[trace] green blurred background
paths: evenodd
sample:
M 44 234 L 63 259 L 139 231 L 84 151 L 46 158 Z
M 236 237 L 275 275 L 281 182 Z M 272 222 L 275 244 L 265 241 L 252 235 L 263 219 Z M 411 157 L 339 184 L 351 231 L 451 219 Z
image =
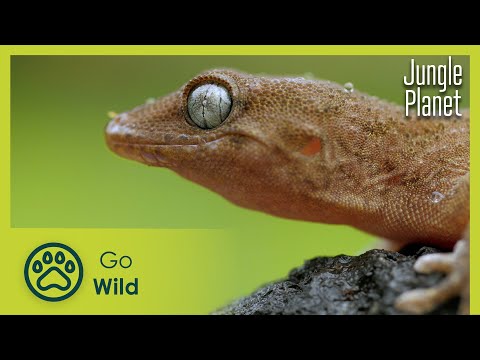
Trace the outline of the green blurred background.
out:
M 155 168 L 119 158 L 108 150 L 104 143 L 103 130 L 108 120 L 107 111 L 121 112 L 143 103 L 148 98 L 161 96 L 177 89 L 199 72 L 216 67 L 229 67 L 249 72 L 299 76 L 309 73 L 316 77 L 341 83 L 352 82 L 356 89 L 400 104 L 404 103 L 403 76 L 408 73 L 410 57 L 360 56 L 12 56 L 11 68 L 11 227 L 82 228 L 217 228 L 229 231 L 222 250 L 229 253 L 228 271 L 238 273 L 227 294 L 216 299 L 213 293 L 211 303 L 220 306 L 225 299 L 245 294 L 265 282 L 284 275 L 293 267 L 314 256 L 344 253 L 353 254 L 366 249 L 373 240 L 371 236 L 347 227 L 317 224 L 281 219 L 234 206 L 218 195 L 178 176 L 167 169 Z M 462 106 L 469 107 L 469 57 L 454 57 L 454 63 L 463 65 Z M 445 64 L 447 57 L 415 57 L 419 64 Z M 206 261 L 218 262 L 219 251 L 202 253 Z M 194 269 L 201 275 L 202 269 Z M 216 276 L 210 272 L 204 276 Z

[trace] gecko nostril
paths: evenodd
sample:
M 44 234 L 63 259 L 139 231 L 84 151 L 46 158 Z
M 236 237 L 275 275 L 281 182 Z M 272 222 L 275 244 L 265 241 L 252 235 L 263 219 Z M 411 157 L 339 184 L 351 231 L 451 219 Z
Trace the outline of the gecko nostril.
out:
M 119 124 L 126 124 L 128 122 L 128 118 L 129 118 L 127 113 L 123 112 L 125 113 L 122 113 L 117 116 L 117 120 Z

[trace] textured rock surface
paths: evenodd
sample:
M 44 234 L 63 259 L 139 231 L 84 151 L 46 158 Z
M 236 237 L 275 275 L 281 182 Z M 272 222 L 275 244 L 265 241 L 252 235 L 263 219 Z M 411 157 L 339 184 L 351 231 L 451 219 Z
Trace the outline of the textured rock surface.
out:
M 424 247 L 409 255 L 407 249 L 401 253 L 379 250 L 371 250 L 359 256 L 349 256 L 343 255 L 332 257 L 320 257 L 306 261 L 304 265 L 291 271 L 287 279 L 268 284 L 246 297 L 238 300 L 222 309 L 218 310 L 214 314 L 242 314 L 246 315 L 279 314 L 403 314 L 392 306 L 396 298 L 402 293 L 413 288 L 428 287 L 437 284 L 444 276 L 438 273 L 427 275 L 417 274 L 413 269 L 413 265 L 418 256 L 437 251 L 432 248 Z M 434 314 L 454 314 L 458 306 L 458 299 L 454 299 L 435 311 Z

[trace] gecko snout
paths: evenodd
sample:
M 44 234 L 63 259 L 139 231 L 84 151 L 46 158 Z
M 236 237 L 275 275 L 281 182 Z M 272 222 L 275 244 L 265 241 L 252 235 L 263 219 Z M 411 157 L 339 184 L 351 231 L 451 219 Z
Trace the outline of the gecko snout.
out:
M 108 138 L 117 137 L 130 136 L 134 136 L 134 127 L 128 124 L 128 113 L 123 113 L 116 116 L 109 121 L 105 129 L 105 133 Z

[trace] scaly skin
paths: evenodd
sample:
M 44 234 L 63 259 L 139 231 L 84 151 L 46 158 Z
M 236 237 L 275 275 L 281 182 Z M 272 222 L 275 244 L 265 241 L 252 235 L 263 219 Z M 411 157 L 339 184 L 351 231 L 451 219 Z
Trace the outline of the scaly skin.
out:
M 356 91 L 350 93 L 337 84 L 323 81 L 273 77 L 259 77 L 230 70 L 213 70 L 197 76 L 176 92 L 117 116 L 107 125 L 106 136 L 108 147 L 121 156 L 155 166 L 168 167 L 179 174 L 220 194 L 237 205 L 283 217 L 326 223 L 346 224 L 393 241 L 398 244 L 419 243 L 450 249 L 461 239 L 469 221 L 469 112 L 463 109 L 463 117 L 449 119 L 404 117 L 404 108 Z M 192 90 L 205 83 L 221 84 L 228 90 L 232 99 L 232 109 L 226 120 L 217 128 L 205 130 L 193 124 L 188 114 L 187 99 Z

